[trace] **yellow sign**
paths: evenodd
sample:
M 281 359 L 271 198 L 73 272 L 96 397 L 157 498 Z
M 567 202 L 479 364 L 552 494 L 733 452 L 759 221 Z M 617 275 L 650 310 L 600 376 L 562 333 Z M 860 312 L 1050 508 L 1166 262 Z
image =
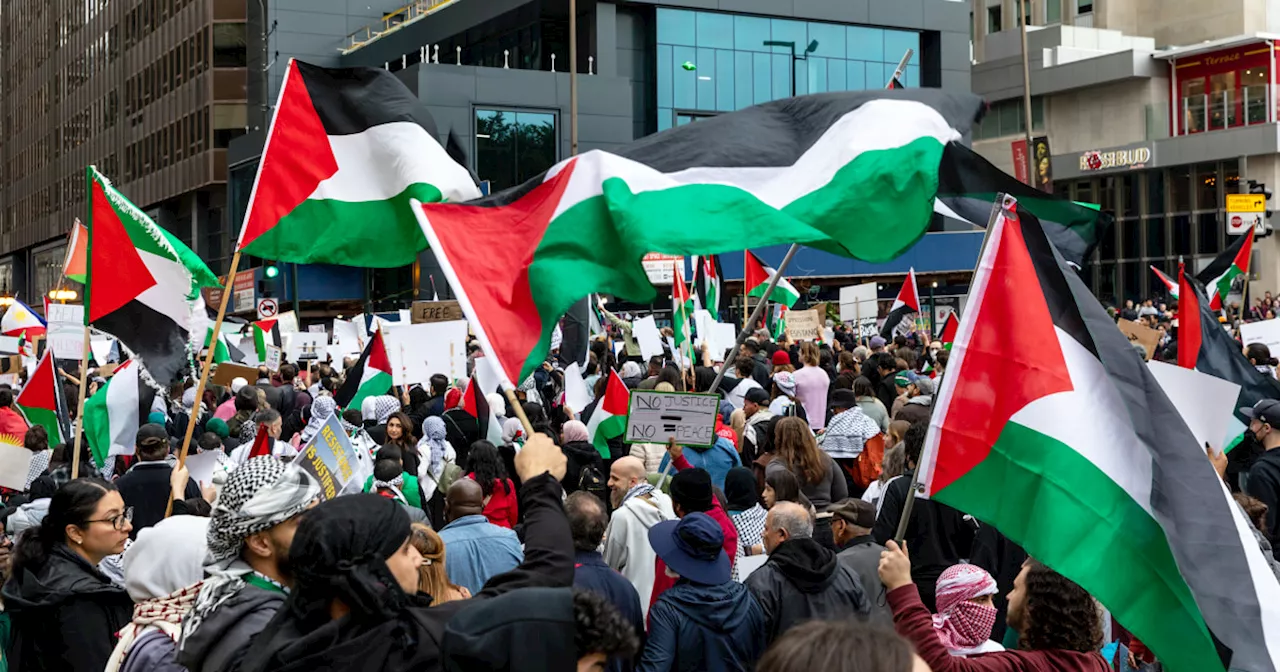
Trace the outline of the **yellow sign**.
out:
M 1266 211 L 1266 199 L 1264 195 L 1260 194 L 1226 194 L 1226 204 L 1228 212 L 1239 213 L 1261 213 Z

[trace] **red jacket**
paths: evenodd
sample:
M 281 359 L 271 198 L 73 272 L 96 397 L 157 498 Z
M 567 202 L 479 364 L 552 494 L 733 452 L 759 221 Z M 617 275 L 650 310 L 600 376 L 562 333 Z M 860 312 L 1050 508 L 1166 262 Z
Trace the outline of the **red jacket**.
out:
M 713 496 L 713 508 L 705 512 L 709 516 L 718 522 L 724 534 L 724 542 L 723 547 L 729 558 L 732 566 L 736 561 L 736 557 L 738 542 L 738 535 L 735 525 L 721 506 L 718 499 Z M 666 565 L 660 557 L 656 559 L 654 587 L 651 595 L 650 608 L 654 605 L 662 592 L 675 585 L 676 580 L 666 574 Z M 676 470 L 682 471 L 693 467 L 689 461 L 682 455 L 671 462 Z
M 516 492 L 512 482 L 509 478 L 505 482 L 495 479 L 492 494 L 482 513 L 492 524 L 510 529 L 514 528 L 518 520 L 518 501 Z M 467 477 L 475 481 L 475 473 L 469 473 Z
M 887 594 L 897 632 L 913 644 L 917 652 L 934 672 L 1107 672 L 1111 669 L 1098 652 L 1085 653 L 1061 650 L 1027 651 L 1007 651 L 982 654 L 968 658 L 951 656 L 936 634 L 930 613 L 921 601 L 915 583 L 897 588 Z
M 10 435 L 15 436 L 19 444 L 21 444 L 29 427 L 29 425 L 21 415 L 11 407 L 0 408 L 0 435 Z

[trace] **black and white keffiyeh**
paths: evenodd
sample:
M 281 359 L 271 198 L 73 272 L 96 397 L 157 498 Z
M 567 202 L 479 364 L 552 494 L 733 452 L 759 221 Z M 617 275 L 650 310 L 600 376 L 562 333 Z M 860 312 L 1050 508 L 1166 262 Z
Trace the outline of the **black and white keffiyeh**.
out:
M 864 448 L 866 440 L 873 438 L 880 433 L 879 425 L 869 417 L 857 406 L 834 416 L 828 425 L 820 447 L 834 459 L 857 458 Z

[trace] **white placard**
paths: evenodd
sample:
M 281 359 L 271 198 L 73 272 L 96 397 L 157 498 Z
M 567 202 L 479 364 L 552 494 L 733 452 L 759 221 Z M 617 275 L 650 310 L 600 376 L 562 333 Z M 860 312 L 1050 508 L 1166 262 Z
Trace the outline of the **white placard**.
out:
M 633 320 L 632 327 L 633 334 L 641 350 L 642 356 L 647 360 L 653 357 L 662 357 L 664 353 L 662 337 L 653 315 Z
M 613 341 L 613 350 L 616 357 L 620 357 L 623 349 L 625 346 L 625 342 L 621 340 Z
M 31 462 L 35 454 L 22 446 L 5 443 L 0 443 L 0 486 L 19 491 L 25 490 Z
M 323 334 L 327 334 L 327 330 L 324 324 L 313 324 L 308 326 L 308 332 L 313 333 Z
M 47 309 L 48 319 L 47 331 L 48 345 L 53 351 L 55 357 L 61 359 L 80 359 L 83 353 L 84 339 L 84 305 L 50 304 Z
M 1280 351 L 1280 318 L 1260 322 L 1242 323 L 1240 327 L 1242 340 L 1245 346 L 1254 343 L 1260 343 L 1267 346 L 1274 356 Z
M 400 322 L 406 324 L 410 323 L 412 320 L 411 309 L 399 309 L 398 312 Z
M 593 398 L 581 373 L 577 362 L 573 362 L 564 370 L 565 402 L 574 412 L 579 413 L 589 405 Z
M 328 346 L 328 354 L 333 368 L 337 371 L 345 371 L 344 360 L 347 356 L 357 360 L 360 354 L 357 352 L 352 352 L 343 345 L 338 345 L 332 345 Z
M 563 340 L 563 332 L 559 323 L 557 323 L 553 329 L 549 350 L 553 352 L 558 351 L 562 344 Z
M 296 362 L 303 359 L 323 359 L 327 353 L 328 340 L 327 335 L 322 333 L 295 332 L 284 336 L 286 343 L 286 359 L 290 362 Z
M 724 361 L 726 352 L 732 349 L 736 344 L 738 334 L 735 324 L 715 323 L 712 327 L 710 333 L 709 351 L 713 361 L 719 362 Z
M 839 300 L 841 320 L 847 322 L 856 322 L 868 318 L 875 320 L 878 310 L 877 302 L 878 294 L 877 284 L 873 282 L 840 288 Z
M 20 353 L 20 347 L 21 340 L 19 337 L 5 336 L 0 336 L 0 354 L 15 355 Z
M 496 360 L 487 356 L 479 356 L 474 361 L 474 374 L 481 393 L 488 394 L 499 390 L 503 376 L 497 365 Z
M 1223 450 L 1224 442 L 1239 432 L 1229 429 L 1235 419 L 1234 413 L 1240 389 L 1239 385 L 1192 369 L 1188 369 L 1165 363 L 1152 361 L 1148 363 L 1149 369 L 1186 423 L 1200 446 L 1208 444 L 1218 451 Z
M 466 346 L 467 324 L 465 320 L 445 322 L 412 324 L 386 324 L 383 333 L 384 343 L 392 369 L 393 383 L 397 385 L 425 384 L 433 374 L 444 374 L 451 380 L 467 377 L 467 351 Z
M 265 364 L 268 370 L 274 373 L 279 371 L 283 352 L 281 348 L 277 346 L 268 344 L 265 348 L 266 359 Z
M 369 337 L 365 331 L 354 321 L 334 319 L 333 324 L 333 343 L 342 345 L 347 349 L 362 353 L 367 344 Z
M 209 451 L 187 456 L 185 464 L 190 478 L 202 486 L 213 484 L 213 476 L 218 465 L 218 456 L 220 451 Z
M 762 555 L 744 556 L 737 559 L 738 582 L 745 583 L 746 579 L 755 571 L 764 566 L 768 559 L 768 555 L 760 554 Z
M 682 371 L 685 369 L 686 365 L 684 354 L 679 348 L 677 348 L 673 337 L 666 337 L 665 340 L 672 354 L 672 359 L 678 369 Z
M 280 334 L 295 333 L 299 331 L 299 325 L 296 313 L 292 310 L 280 314 L 276 325 Z
M 625 440 L 629 443 L 649 443 L 666 444 L 671 437 L 684 446 L 711 446 L 716 440 L 715 423 L 719 413 L 719 395 L 633 390 L 631 395 Z

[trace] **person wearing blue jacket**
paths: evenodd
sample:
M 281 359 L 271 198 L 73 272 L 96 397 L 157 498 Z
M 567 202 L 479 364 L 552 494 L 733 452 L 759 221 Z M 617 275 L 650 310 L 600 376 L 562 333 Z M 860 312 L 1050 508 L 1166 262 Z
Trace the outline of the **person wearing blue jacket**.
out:
M 710 446 L 699 447 L 687 446 L 684 455 L 693 467 L 704 469 L 710 474 L 713 486 L 723 490 L 725 480 L 730 469 L 741 465 L 739 456 L 733 445 L 733 441 L 721 436 L 717 436 L 715 443 Z M 669 454 L 663 456 L 658 472 L 662 473 L 666 470 L 670 458 Z
M 678 520 L 660 522 L 649 529 L 649 542 L 672 575 L 680 575 L 676 585 L 663 593 L 649 611 L 649 634 L 636 672 L 678 671 L 747 672 L 754 669 L 766 646 L 766 624 L 763 610 L 745 586 L 731 579 L 730 559 L 723 549 L 723 532 L 716 521 L 704 513 L 692 513 Z

